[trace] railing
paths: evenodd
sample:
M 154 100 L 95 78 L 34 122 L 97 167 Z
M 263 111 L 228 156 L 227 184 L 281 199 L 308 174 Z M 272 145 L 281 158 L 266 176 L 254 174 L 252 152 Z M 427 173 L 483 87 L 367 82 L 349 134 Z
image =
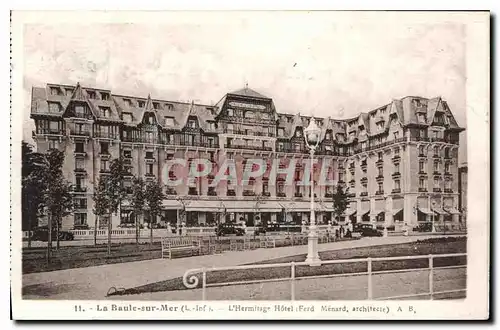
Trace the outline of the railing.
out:
M 87 130 L 70 130 L 70 135 L 77 136 L 90 136 L 91 134 L 91 132 Z
M 136 230 L 133 228 L 131 229 L 112 229 L 111 232 L 112 238 L 134 238 L 136 234 Z M 84 240 L 93 239 L 94 235 L 94 229 L 82 230 L 76 230 L 69 230 L 74 236 L 74 240 Z M 153 237 L 158 237 L 173 236 L 172 232 L 167 229 L 153 229 Z M 98 229 L 96 235 L 98 239 L 107 239 L 108 233 L 108 229 Z M 150 236 L 150 229 L 139 229 L 139 236 L 145 238 Z
M 224 148 L 241 149 L 249 150 L 268 151 L 272 151 L 273 149 L 272 147 L 260 146 L 241 145 L 237 144 L 233 145 L 226 143 L 225 145 L 224 143 Z
M 252 136 L 274 137 L 276 136 L 276 134 L 271 132 L 266 132 L 250 131 L 252 130 L 246 131 L 242 130 L 228 129 L 224 129 L 223 132 L 227 134 L 243 135 Z
M 120 139 L 119 134 L 112 132 L 101 132 L 96 130 L 95 132 L 94 130 L 94 137 L 98 138 L 113 139 Z
M 296 294 L 295 285 L 297 281 L 315 279 L 321 279 L 352 276 L 366 276 L 367 286 L 366 300 L 384 300 L 399 299 L 417 297 L 428 297 L 431 301 L 437 295 L 449 294 L 466 292 L 466 288 L 439 291 L 435 291 L 434 278 L 434 271 L 438 270 L 466 268 L 468 264 L 463 264 L 448 266 L 441 266 L 435 267 L 435 259 L 448 258 L 466 257 L 467 253 L 455 253 L 453 254 L 419 255 L 415 256 L 386 257 L 374 258 L 331 260 L 321 261 L 321 267 L 325 265 L 361 263 L 366 263 L 366 271 L 347 273 L 332 274 L 312 275 L 306 275 L 298 276 L 297 272 L 297 267 L 311 266 L 306 262 L 298 262 L 236 266 L 190 269 L 185 272 L 182 279 L 184 286 L 188 289 L 201 289 L 202 300 L 208 300 L 207 295 L 207 288 L 214 287 L 222 287 L 231 285 L 262 284 L 276 282 L 289 282 L 290 286 L 290 300 L 296 300 Z M 374 297 L 373 291 L 373 276 L 378 275 L 404 273 L 417 272 L 418 271 L 428 271 L 428 283 L 429 291 L 399 295 L 379 297 Z M 215 283 L 207 283 L 207 273 L 226 271 L 241 271 L 259 269 L 284 268 L 282 267 L 290 267 L 290 276 L 276 277 L 269 279 L 245 280 L 236 280 L 231 282 Z M 373 270 L 374 263 L 380 262 L 412 260 L 423 260 L 427 260 L 427 267 L 410 268 L 382 270 Z

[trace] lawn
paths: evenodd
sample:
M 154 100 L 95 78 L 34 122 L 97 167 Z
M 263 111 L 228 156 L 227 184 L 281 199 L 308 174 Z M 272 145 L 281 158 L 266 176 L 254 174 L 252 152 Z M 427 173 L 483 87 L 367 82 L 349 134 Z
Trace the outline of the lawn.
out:
M 320 259 L 327 260 L 352 259 L 401 256 L 455 253 L 466 253 L 466 237 L 448 237 L 446 238 L 435 238 L 408 243 L 379 246 L 364 247 L 320 252 Z M 261 268 L 245 270 L 228 270 L 211 272 L 207 273 L 207 284 L 227 283 L 237 281 L 266 280 L 286 277 L 290 277 L 290 267 L 274 267 L 272 268 Z M 366 262 L 351 262 L 353 263 L 324 265 L 317 267 L 297 266 L 295 275 L 297 278 L 317 275 L 340 274 L 367 272 Z M 176 278 L 127 289 L 111 294 L 115 295 L 125 295 L 167 291 L 182 290 L 186 289 L 182 282 L 182 277 Z M 416 260 L 384 261 L 373 262 L 372 271 L 389 270 L 428 268 L 428 259 L 418 259 Z M 466 265 L 466 257 L 435 258 L 434 267 L 441 267 L 453 265 Z M 253 264 L 287 263 L 292 261 L 299 262 L 306 260 L 306 254 L 291 256 L 263 261 Z M 201 274 L 194 274 L 199 278 L 198 287 L 201 287 Z
M 112 244 L 111 256 L 107 255 L 107 244 L 100 244 L 96 246 L 68 246 L 62 247 L 58 250 L 53 250 L 51 263 L 47 265 L 46 258 L 46 248 L 42 247 L 32 248 L 23 248 L 22 265 L 24 274 L 60 270 L 64 269 L 77 268 L 101 265 L 154 259 L 161 258 L 161 246 L 160 242 L 155 242 L 152 246 L 148 243 L 142 243 L 138 245 L 134 243 L 116 243 Z M 229 237 L 220 238 L 220 248 L 225 251 L 229 249 Z M 286 244 L 284 240 L 279 240 L 276 243 L 277 248 Z M 178 254 L 179 257 L 184 255 Z M 190 255 L 189 253 L 183 256 Z

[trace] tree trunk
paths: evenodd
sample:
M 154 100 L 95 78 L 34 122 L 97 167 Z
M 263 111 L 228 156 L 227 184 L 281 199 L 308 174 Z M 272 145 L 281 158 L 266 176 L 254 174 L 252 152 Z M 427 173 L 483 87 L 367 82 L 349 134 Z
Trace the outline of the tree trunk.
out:
M 151 215 L 150 224 L 150 244 L 152 247 L 153 243 L 153 218 L 157 216 L 153 215 Z
M 108 240 L 107 253 L 109 257 L 111 254 L 111 232 L 112 228 L 111 221 L 112 213 L 110 213 L 108 219 Z
M 28 248 L 31 248 L 31 242 L 32 224 L 32 215 L 30 210 L 30 214 L 28 216 Z M 31 210 L 31 204 L 29 209 Z
M 135 218 L 136 235 L 136 244 L 138 247 L 139 243 L 139 221 L 138 216 L 139 218 L 138 212 L 134 212 Z
M 97 244 L 97 235 L 98 223 L 99 215 L 97 215 L 95 216 L 94 227 L 94 234 L 93 232 L 94 240 L 94 246 L 98 245 Z
M 47 264 L 50 264 L 51 259 L 52 235 L 52 216 L 50 211 L 49 211 L 47 216 L 48 224 L 48 232 L 47 251 L 47 256 L 46 254 L 47 260 Z
M 59 250 L 60 246 L 59 234 L 59 230 L 60 222 L 58 217 L 56 217 L 56 250 Z

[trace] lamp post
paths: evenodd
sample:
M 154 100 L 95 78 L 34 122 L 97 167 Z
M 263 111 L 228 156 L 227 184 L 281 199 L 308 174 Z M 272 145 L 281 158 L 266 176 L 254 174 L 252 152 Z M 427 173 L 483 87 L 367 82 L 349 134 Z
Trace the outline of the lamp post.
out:
M 314 181 L 313 176 L 314 154 L 316 149 L 319 144 L 320 135 L 321 131 L 312 117 L 309 125 L 305 130 L 305 140 L 307 145 L 310 150 L 310 179 L 311 189 L 310 216 L 310 223 L 308 237 L 308 252 L 307 256 L 306 261 L 311 266 L 319 266 L 321 263 L 318 252 L 318 238 L 315 215 L 314 206 Z
M 434 233 L 435 231 L 435 211 L 433 210 L 436 204 L 436 202 L 434 201 L 431 202 L 432 206 L 431 210 L 432 214 L 432 221 L 431 232 Z

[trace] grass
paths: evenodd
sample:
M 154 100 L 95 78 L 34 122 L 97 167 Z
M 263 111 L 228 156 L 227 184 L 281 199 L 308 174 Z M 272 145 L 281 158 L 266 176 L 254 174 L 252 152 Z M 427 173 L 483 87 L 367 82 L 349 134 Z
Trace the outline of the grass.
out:
M 450 237 L 443 239 L 439 238 L 408 243 L 355 248 L 320 252 L 320 259 L 325 260 L 354 259 L 384 257 L 454 253 L 466 253 L 466 237 Z M 211 272 L 207 273 L 207 284 L 218 284 L 239 281 L 264 280 L 290 277 L 290 267 L 261 268 L 242 270 L 228 270 Z M 319 267 L 297 266 L 295 276 L 300 277 L 334 274 L 344 274 L 362 272 L 367 272 L 366 262 L 351 262 L 353 263 L 320 265 Z M 182 290 L 186 289 L 180 277 L 149 284 L 116 292 L 109 295 L 125 295 L 167 291 Z M 372 266 L 372 271 L 407 269 L 428 268 L 428 259 L 416 259 L 414 260 L 382 261 L 373 261 Z M 445 258 L 435 258 L 433 267 L 441 267 L 453 265 L 466 265 L 466 257 L 447 257 Z M 300 262 L 306 260 L 306 254 L 292 256 L 268 260 L 251 264 L 289 263 L 293 261 Z M 198 287 L 201 287 L 201 274 L 192 274 L 198 277 Z
M 53 250 L 50 265 L 46 261 L 46 247 L 27 248 L 23 248 L 22 259 L 23 274 L 43 272 L 67 269 L 102 265 L 137 261 L 161 258 L 161 246 L 160 242 L 154 242 L 152 246 L 148 243 L 141 243 L 137 245 L 134 243 L 116 243 L 112 244 L 111 255 L 107 256 L 107 244 L 99 244 L 96 246 L 66 246 L 62 247 L 58 250 Z M 229 242 L 227 238 L 220 238 L 221 242 L 221 248 L 224 250 L 229 250 Z M 276 243 L 277 248 L 286 244 L 283 240 L 279 240 Z M 191 254 L 188 252 L 184 254 L 179 253 L 176 257 L 187 256 Z

